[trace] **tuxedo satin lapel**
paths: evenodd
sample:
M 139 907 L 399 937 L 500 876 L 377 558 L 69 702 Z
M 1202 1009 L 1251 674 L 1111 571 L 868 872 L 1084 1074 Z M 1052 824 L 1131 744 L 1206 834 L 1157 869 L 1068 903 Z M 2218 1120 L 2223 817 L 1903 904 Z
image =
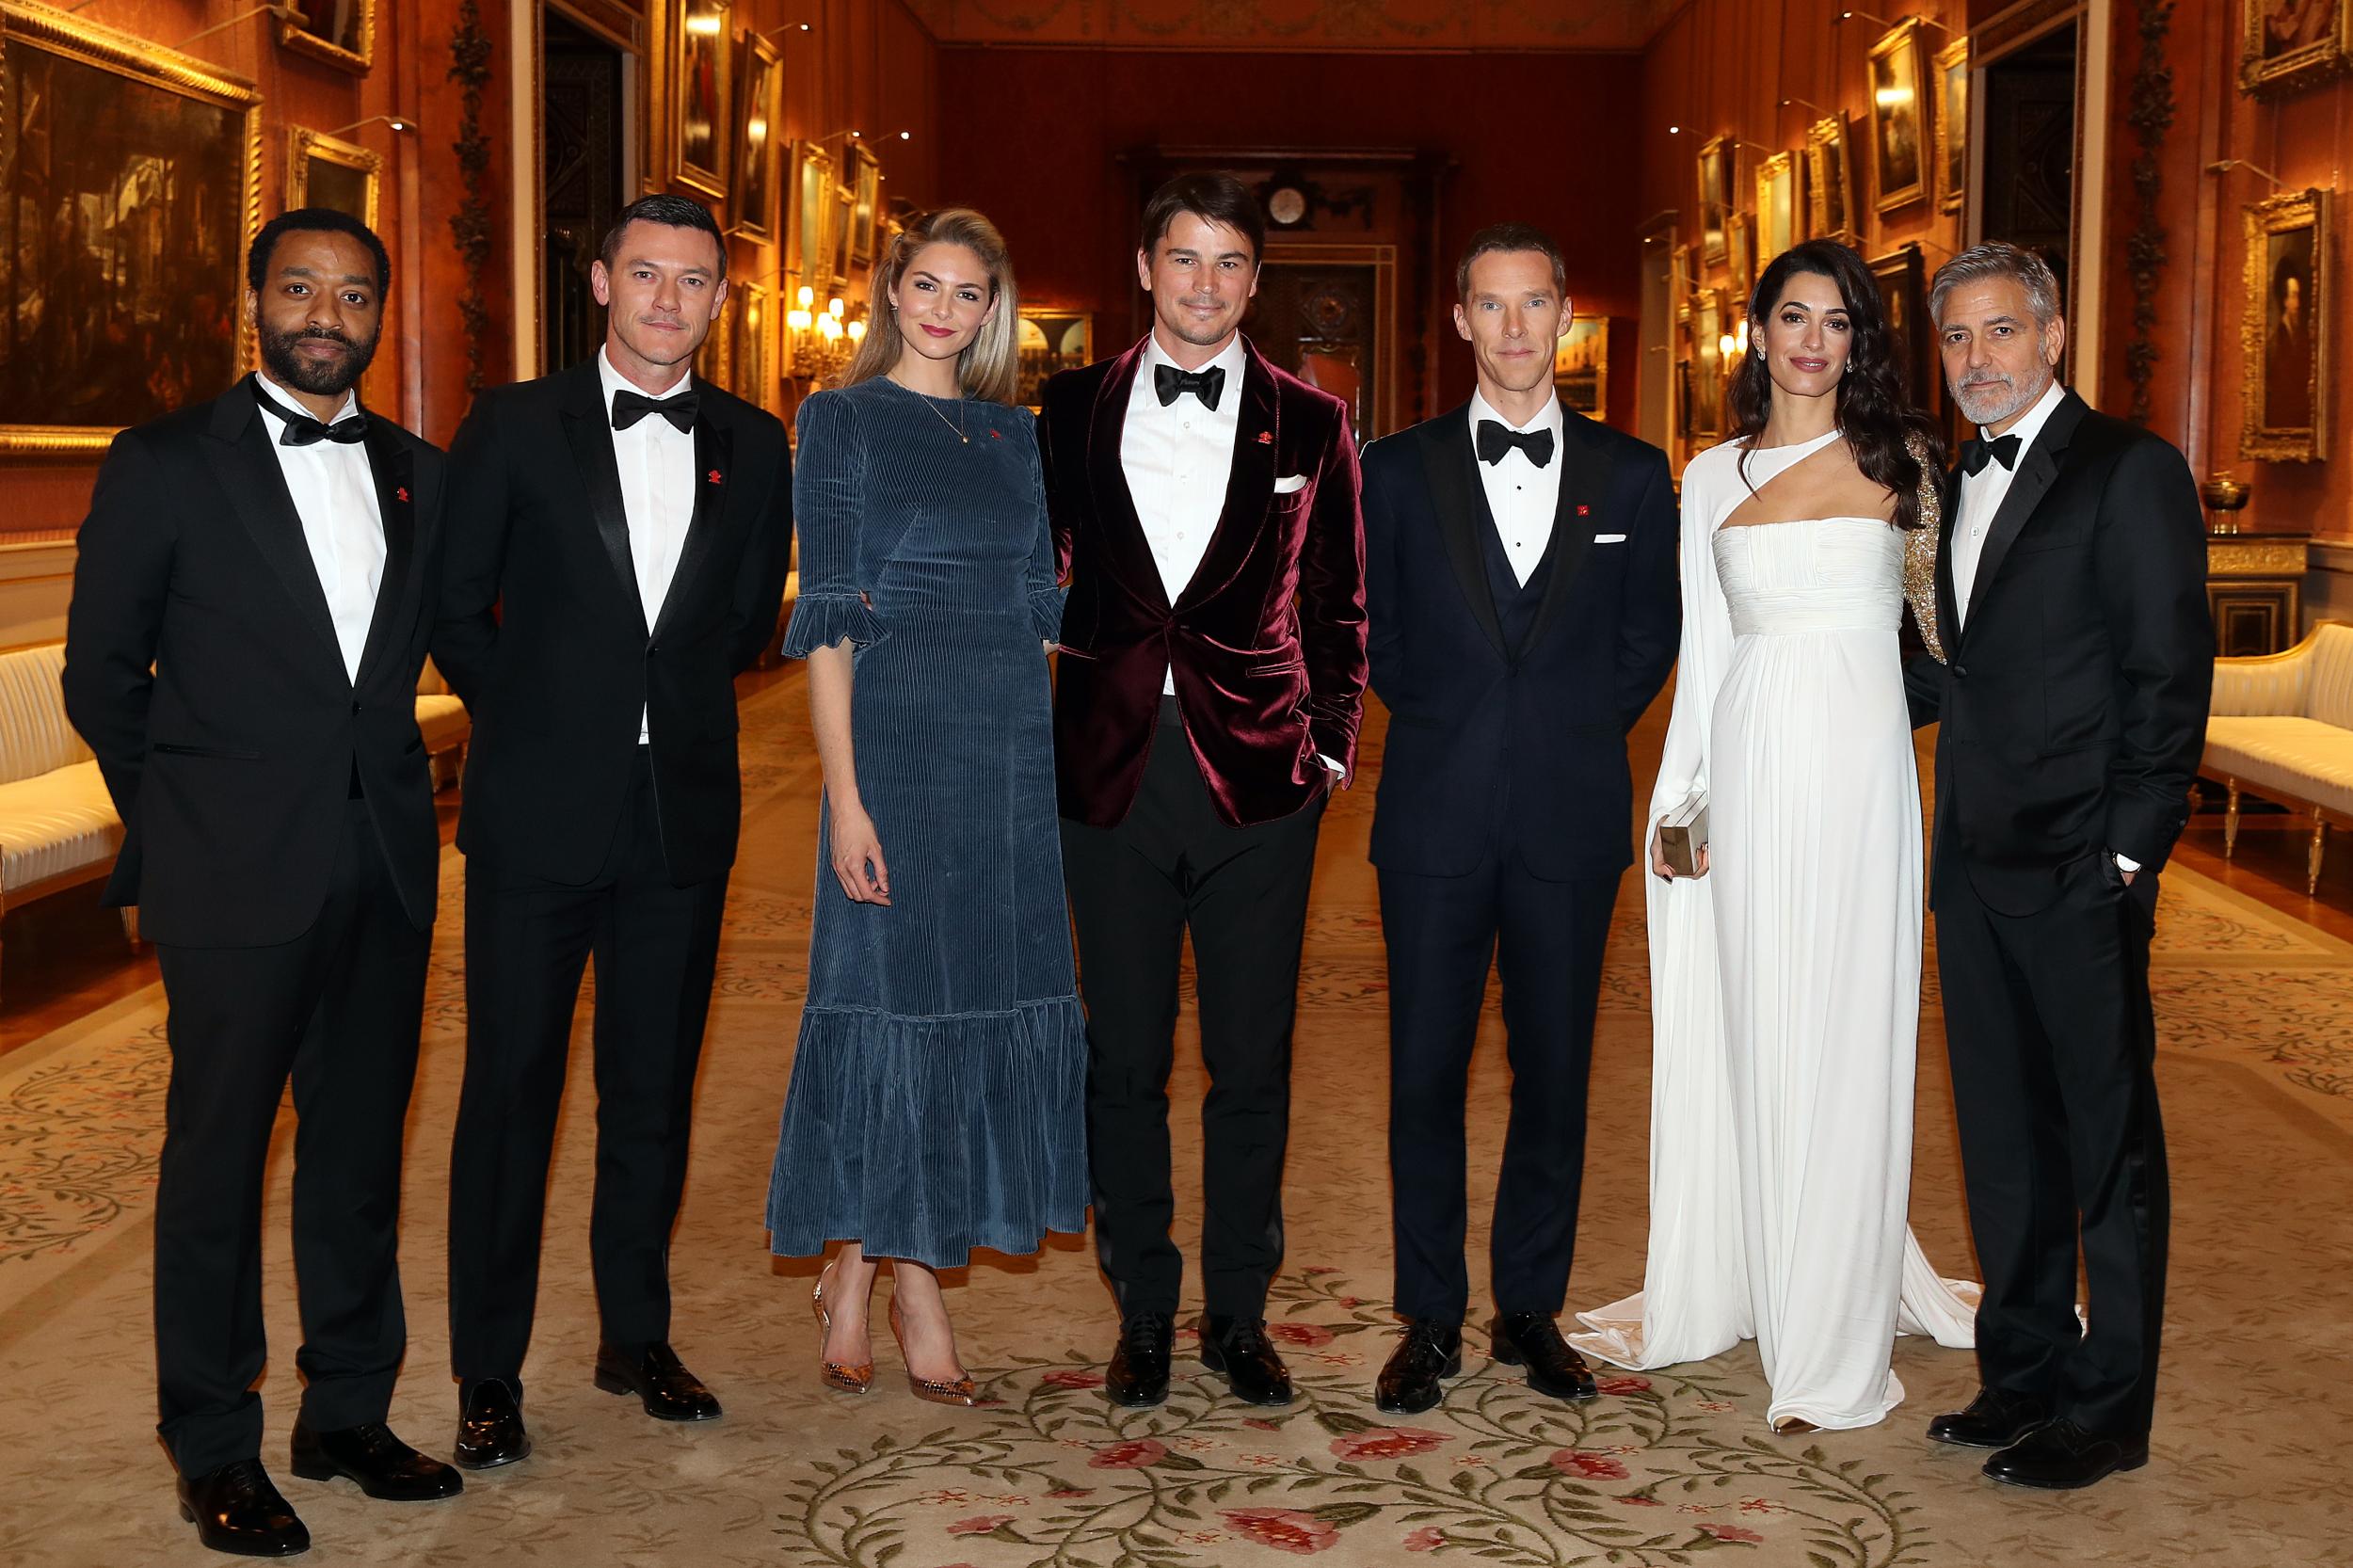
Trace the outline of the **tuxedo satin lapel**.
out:
M 1544 599 L 1528 634 L 1528 647 L 1538 643 L 1567 590 L 1566 586 L 1584 563 L 1595 532 L 1605 525 L 1599 510 L 1608 475 L 1605 461 L 1592 444 L 1583 416 L 1563 407 L 1562 439 L 1557 461 L 1562 464 L 1551 534 L 1546 552 L 1552 563 Z
M 1420 456 L 1440 538 L 1465 601 L 1479 626 L 1498 655 L 1508 657 L 1482 557 L 1480 537 L 1482 494 L 1465 406 L 1423 426 Z
M 1144 356 L 1142 341 L 1111 364 L 1098 388 L 1092 411 L 1087 455 L 1090 488 L 1095 502 L 1094 520 L 1101 539 L 1102 553 L 1112 572 L 1146 602 L 1165 607 L 1171 602 L 1145 536 L 1124 470 L 1122 449 L 1125 421 L 1133 382 Z
M 1948 640 L 1948 647 L 1957 646 L 1961 634 L 1957 614 L 1956 598 L 1951 563 L 1952 543 L 1961 499 L 1961 488 L 1965 477 L 1961 469 L 1951 470 L 1939 522 L 1939 540 L 1934 569 L 1934 579 L 1941 634 Z
M 643 608 L 630 546 L 627 519 L 611 434 L 611 417 L 601 401 L 601 384 L 593 361 L 575 374 L 581 376 L 563 406 L 561 421 L 594 521 L 626 601 L 643 626 Z
M 651 633 L 656 639 L 664 632 L 688 599 L 698 573 L 709 555 L 725 512 L 731 481 L 732 430 L 713 418 L 707 408 L 695 425 L 696 472 L 696 499 L 686 538 Z
M 244 385 L 218 400 L 205 456 L 231 500 L 238 519 L 290 596 L 302 620 L 318 635 L 339 672 L 344 672 L 343 656 L 328 603 L 283 473 L 270 445 L 269 428 Z
M 1973 580 L 1971 622 L 1979 618 L 1975 612 L 1993 586 L 2006 555 L 2058 475 L 2058 463 L 2088 407 L 2071 390 L 2051 414 L 2031 447 L 2020 455 L 2015 475 L 1991 523 Z
M 380 420 L 371 415 L 364 440 L 377 498 L 386 548 L 386 556 L 359 668 L 363 681 L 389 642 L 407 624 L 415 598 L 414 569 L 416 516 L 412 454 L 388 432 Z
M 1227 488 L 1221 514 L 1194 574 L 1177 596 L 1177 603 L 1198 602 L 1223 588 L 1244 565 L 1267 524 L 1281 448 L 1278 390 L 1271 370 L 1256 350 L 1245 344 L 1238 424 Z

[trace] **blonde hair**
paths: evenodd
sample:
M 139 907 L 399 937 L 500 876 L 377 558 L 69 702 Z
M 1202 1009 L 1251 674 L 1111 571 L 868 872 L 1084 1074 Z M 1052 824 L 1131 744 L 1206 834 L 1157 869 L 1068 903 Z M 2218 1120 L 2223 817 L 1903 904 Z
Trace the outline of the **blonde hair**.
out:
M 935 244 L 957 245 L 971 250 L 986 269 L 997 311 L 958 355 L 959 386 L 967 396 L 1010 404 L 1017 388 L 1018 327 L 1017 293 L 1007 247 L 997 228 L 977 210 L 951 207 L 924 214 L 911 221 L 877 262 L 872 274 L 867 330 L 840 384 L 846 387 L 888 374 L 904 352 L 904 339 L 896 318 L 895 293 L 912 260 L 922 248 Z

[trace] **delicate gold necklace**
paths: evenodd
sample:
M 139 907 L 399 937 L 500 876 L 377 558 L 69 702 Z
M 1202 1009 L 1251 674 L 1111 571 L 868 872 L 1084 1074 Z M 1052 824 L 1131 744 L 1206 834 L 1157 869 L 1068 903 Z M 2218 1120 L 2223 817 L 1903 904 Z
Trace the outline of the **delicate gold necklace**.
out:
M 970 444 L 963 425 L 965 399 L 958 397 L 959 412 L 955 421 L 950 421 L 947 416 L 936 408 L 935 400 L 910 387 L 906 389 L 918 395 L 927 408 L 958 436 L 960 442 Z

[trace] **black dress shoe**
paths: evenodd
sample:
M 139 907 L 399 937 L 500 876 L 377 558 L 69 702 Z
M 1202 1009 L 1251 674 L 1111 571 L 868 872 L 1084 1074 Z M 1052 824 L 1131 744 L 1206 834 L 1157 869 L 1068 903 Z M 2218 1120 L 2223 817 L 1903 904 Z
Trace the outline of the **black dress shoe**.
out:
M 636 1394 L 647 1413 L 656 1419 L 678 1422 L 715 1420 L 723 1414 L 718 1400 L 682 1364 L 667 1343 L 657 1341 L 632 1354 L 607 1343 L 600 1343 L 594 1376 L 595 1386 L 610 1394 Z
M 2045 1490 L 2072 1490 L 2089 1486 L 2114 1472 L 2141 1468 L 2149 1460 L 2146 1436 L 2121 1438 L 2089 1433 L 2072 1420 L 2061 1419 L 2037 1428 L 2017 1443 L 1993 1455 L 1982 1467 L 1984 1475 L 2002 1483 Z
M 1417 1414 L 1433 1408 L 1444 1398 L 1443 1379 L 1456 1375 L 1462 1370 L 1460 1326 L 1418 1319 L 1410 1320 L 1402 1340 L 1382 1369 L 1376 1384 L 1376 1408 L 1389 1414 Z
M 1289 1373 L 1265 1333 L 1262 1320 L 1239 1320 L 1207 1316 L 1201 1320 L 1201 1360 L 1209 1370 L 1225 1374 L 1233 1396 L 1248 1403 L 1262 1406 L 1283 1406 L 1291 1402 L 1293 1392 Z
M 1127 1408 L 1144 1408 L 1159 1405 L 1168 1397 L 1173 1318 L 1168 1314 L 1152 1311 L 1131 1313 L 1123 1320 L 1120 1337 L 1107 1370 L 1106 1395 L 1112 1404 Z
M 2039 1396 L 1985 1385 L 1964 1410 L 1937 1416 L 1929 1424 L 1927 1434 L 1931 1441 L 1970 1448 L 2003 1448 L 2017 1443 L 2052 1418 L 2047 1404 Z
M 200 1544 L 216 1551 L 255 1557 L 289 1557 L 308 1551 L 312 1542 L 307 1528 L 272 1482 L 258 1458 L 232 1462 L 193 1479 L 183 1477 L 176 1484 L 182 1518 L 197 1524 Z
M 461 1385 L 461 1412 L 453 1457 L 456 1464 L 467 1469 L 488 1469 L 518 1462 L 531 1454 L 532 1445 L 520 1412 L 517 1391 L 503 1379 L 475 1380 Z
M 419 1501 L 450 1497 L 462 1491 L 463 1480 L 456 1468 L 416 1451 L 379 1422 L 316 1433 L 298 1417 L 292 1436 L 292 1467 L 296 1477 L 327 1481 L 340 1475 L 355 1480 L 366 1496 L 382 1500 Z
M 1579 1354 L 1565 1342 L 1552 1315 L 1535 1312 L 1500 1313 L 1491 1325 L 1491 1356 L 1497 1364 L 1527 1368 L 1529 1385 L 1539 1394 L 1564 1400 L 1582 1400 L 1596 1398 L 1597 1390 L 1593 1375 Z

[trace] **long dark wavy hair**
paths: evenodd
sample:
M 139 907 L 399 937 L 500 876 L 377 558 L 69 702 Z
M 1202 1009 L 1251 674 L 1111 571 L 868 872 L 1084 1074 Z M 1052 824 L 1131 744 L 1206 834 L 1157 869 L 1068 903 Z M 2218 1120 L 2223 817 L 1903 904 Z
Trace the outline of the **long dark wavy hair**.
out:
M 1878 285 L 1862 258 L 1849 247 L 1824 239 L 1797 244 L 1766 267 L 1748 306 L 1751 349 L 1735 374 L 1728 398 L 1734 437 L 1751 441 L 1766 427 L 1774 388 L 1761 347 L 1769 320 L 1791 276 L 1803 273 L 1828 277 L 1840 292 L 1849 326 L 1849 358 L 1836 392 L 1836 424 L 1853 451 L 1860 472 L 1896 497 L 1894 526 L 1910 531 L 1921 525 L 1919 492 L 1924 481 L 1942 472 L 1945 461 L 1941 437 L 1933 424 L 1906 399 L 1904 372 Z

